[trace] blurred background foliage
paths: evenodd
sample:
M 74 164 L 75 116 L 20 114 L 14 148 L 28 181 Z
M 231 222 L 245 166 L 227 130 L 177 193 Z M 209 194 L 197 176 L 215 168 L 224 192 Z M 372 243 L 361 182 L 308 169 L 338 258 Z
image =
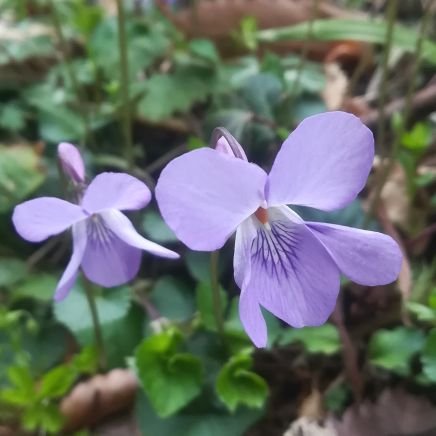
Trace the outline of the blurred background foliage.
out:
M 401 412 L 430 410 L 429 417 L 411 413 L 414 432 L 436 427 L 434 408 L 436 379 L 436 141 L 436 57 L 434 1 L 213 0 L 173 1 L 1 0 L 0 12 L 0 434 L 85 434 L 221 436 L 294 434 L 309 422 L 323 420 L 334 435 L 384 435 L 383 418 L 374 418 L 368 433 L 359 419 L 362 401 L 388 398 L 393 388 L 408 392 L 397 396 Z M 181 260 L 170 264 L 145 254 L 139 277 L 128 286 L 95 291 L 105 350 L 95 348 L 91 313 L 81 280 L 65 302 L 54 304 L 51 297 L 69 253 L 69 238 L 61 235 L 36 246 L 20 240 L 10 222 L 15 204 L 40 194 L 63 197 L 55 155 L 58 142 L 67 141 L 82 147 L 90 177 L 103 170 L 128 171 L 152 188 L 166 162 L 186 151 L 207 145 L 213 127 L 224 126 L 242 143 L 250 159 L 268 169 L 283 139 L 305 116 L 336 108 L 355 113 L 376 133 L 377 155 L 369 182 L 361 197 L 345 209 L 328 214 L 306 208 L 297 210 L 304 218 L 382 231 L 397 239 L 406 257 L 398 283 L 370 289 L 343 280 L 341 296 L 329 323 L 318 328 L 290 329 L 268 314 L 269 342 L 267 350 L 254 350 L 238 319 L 238 289 L 233 280 L 231 242 L 222 251 L 219 258 L 220 302 L 212 299 L 209 254 L 187 251 L 163 222 L 155 204 L 131 217 L 145 235 L 182 253 Z M 214 313 L 218 302 L 224 310 L 224 335 L 218 335 Z

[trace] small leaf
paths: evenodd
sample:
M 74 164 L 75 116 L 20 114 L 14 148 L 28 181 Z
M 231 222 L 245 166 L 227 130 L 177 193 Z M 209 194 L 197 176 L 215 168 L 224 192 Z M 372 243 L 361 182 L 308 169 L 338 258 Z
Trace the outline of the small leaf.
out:
M 424 347 L 422 351 L 421 356 L 422 369 L 425 376 L 431 381 L 436 383 L 436 329 L 432 329 L 429 333 L 426 340 Z
M 43 172 L 40 158 L 32 147 L 21 145 L 6 147 L 0 145 L 0 213 L 7 211 L 24 199 L 31 193 L 39 187 L 44 180 L 45 176 Z
M 214 64 L 219 61 L 219 56 L 215 46 L 210 40 L 206 39 L 195 39 L 190 41 L 188 45 L 189 49 L 193 54 Z
M 368 350 L 370 362 L 374 365 L 384 369 L 404 376 L 410 374 L 410 361 L 413 355 L 420 351 L 423 347 L 425 342 L 425 337 L 423 332 L 417 329 L 403 327 L 399 327 L 392 330 L 380 330 L 371 337 Z
M 309 353 L 317 353 L 329 355 L 335 354 L 339 352 L 341 345 L 339 334 L 336 327 L 331 324 L 327 324 L 317 327 L 306 327 L 299 329 L 286 329 L 279 340 L 279 345 L 284 345 L 296 342 L 301 342 Z
M 141 383 L 157 414 L 161 417 L 167 417 L 175 413 L 200 394 L 202 383 L 202 364 L 198 358 L 188 353 L 182 353 L 178 351 L 181 345 L 182 339 L 181 333 L 173 329 L 145 339 L 135 352 L 135 363 Z
M 53 297 L 56 286 L 58 279 L 51 275 L 42 273 L 43 274 L 32 274 L 27 277 L 24 281 L 14 288 L 13 298 L 26 298 L 28 297 L 43 301 L 50 301 Z
M 195 308 L 193 292 L 190 287 L 186 285 L 184 281 L 168 276 L 163 276 L 155 284 L 150 295 L 150 300 L 162 316 L 174 321 L 183 321 L 194 315 Z
M 252 408 L 262 408 L 268 393 L 268 388 L 264 379 L 257 374 L 251 371 L 252 365 L 252 360 L 251 356 L 245 353 L 241 353 L 231 357 L 229 361 L 224 365 L 219 374 L 217 379 L 216 388 L 219 397 L 232 412 L 240 405 L 245 405 Z
M 69 391 L 78 375 L 74 369 L 66 365 L 62 365 L 52 369 L 44 375 L 38 390 L 38 398 L 42 400 L 52 398 L 59 398 L 66 394 Z
M 0 287 L 8 287 L 15 284 L 24 278 L 26 274 L 26 263 L 18 259 L 8 258 L 0 258 Z
M 411 312 L 416 316 L 419 321 L 428 322 L 432 322 L 436 321 L 436 310 L 420 303 L 410 301 L 406 303 L 409 310 Z

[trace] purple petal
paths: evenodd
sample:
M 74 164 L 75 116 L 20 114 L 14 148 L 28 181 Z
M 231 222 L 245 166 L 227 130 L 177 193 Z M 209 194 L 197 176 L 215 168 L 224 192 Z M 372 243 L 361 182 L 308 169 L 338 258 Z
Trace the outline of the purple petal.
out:
M 58 146 L 58 156 L 61 166 L 63 170 L 74 182 L 79 183 L 83 183 L 85 180 L 85 169 L 83 161 L 80 153 L 78 149 L 73 145 L 69 143 L 60 143 Z
M 308 117 L 293 131 L 284 143 L 276 158 L 269 176 L 266 190 L 268 206 L 276 206 L 286 204 L 292 204 L 308 206 L 328 211 L 340 208 L 351 202 L 364 187 L 372 164 L 374 153 L 374 142 L 372 132 L 355 116 L 344 112 L 329 112 Z
M 85 193 L 82 202 L 83 208 L 90 213 L 98 213 L 104 210 L 112 209 L 123 210 L 137 210 L 146 206 L 151 201 L 151 193 L 147 186 L 142 182 L 134 177 L 124 173 L 116 173 L 106 172 L 98 175 L 92 180 Z
M 286 207 L 268 209 L 270 220 L 267 226 L 257 223 L 257 231 L 249 249 L 245 254 L 250 263 L 250 276 L 244 278 L 243 291 L 251 298 L 273 314 L 293 327 L 314 326 L 323 324 L 333 311 L 339 290 L 339 270 L 329 254 L 300 218 Z
M 87 226 L 86 221 L 81 221 L 81 222 L 74 224 L 72 228 L 73 244 L 73 250 L 71 258 L 57 286 L 54 297 L 55 301 L 60 301 L 67 297 L 76 280 L 78 271 L 85 251 L 87 241 L 86 230 Z
M 32 242 L 39 242 L 44 240 L 53 235 L 59 234 L 79 221 L 85 219 L 87 216 L 81 207 L 60 199 L 52 197 L 43 197 L 24 202 L 16 206 L 13 213 L 12 220 L 16 230 L 21 237 Z
M 397 243 L 390 237 L 380 233 L 351 228 L 343 226 L 320 223 L 306 223 L 313 233 L 322 243 L 331 255 L 341 272 L 353 281 L 357 283 L 370 286 L 387 284 L 392 282 L 397 279 L 402 265 L 402 253 Z
M 164 219 L 180 240 L 193 250 L 211 251 L 222 247 L 226 241 L 242 221 L 256 211 L 259 206 L 264 203 L 264 190 L 266 175 L 262 169 L 241 159 L 236 159 L 227 155 L 208 148 L 203 148 L 185 154 L 171 161 L 162 172 L 156 188 L 156 197 Z
M 87 236 L 88 240 L 85 252 L 82 261 L 82 268 L 84 273 L 88 279 L 97 284 L 106 287 L 111 287 L 121 285 L 130 281 L 136 276 L 139 270 L 141 259 L 141 250 L 131 246 L 122 240 L 109 228 L 104 220 L 100 216 L 96 216 L 91 219 L 87 220 Z
M 215 149 L 217 151 L 231 156 L 236 157 L 234 152 L 228 142 L 224 137 L 221 137 L 217 142 Z M 242 156 L 243 160 L 248 161 L 246 154 L 241 145 L 233 138 L 234 139 L 234 143 L 237 149 L 239 154 Z
M 266 346 L 267 342 L 267 327 L 258 302 L 256 296 L 252 295 L 247 289 L 246 284 L 250 282 L 251 274 L 251 267 L 250 256 L 246 256 L 250 251 L 251 245 L 257 234 L 257 228 L 252 218 L 247 218 L 238 228 L 236 233 L 234 259 L 234 272 L 235 280 L 241 290 L 239 305 L 239 313 L 242 324 L 249 337 L 255 345 L 260 348 Z
M 129 219 L 119 211 L 115 210 L 102 212 L 101 216 L 109 229 L 119 238 L 127 244 L 131 246 L 148 252 L 161 257 L 175 259 L 180 258 L 178 254 L 158 244 L 144 238 L 139 234 L 136 231 Z

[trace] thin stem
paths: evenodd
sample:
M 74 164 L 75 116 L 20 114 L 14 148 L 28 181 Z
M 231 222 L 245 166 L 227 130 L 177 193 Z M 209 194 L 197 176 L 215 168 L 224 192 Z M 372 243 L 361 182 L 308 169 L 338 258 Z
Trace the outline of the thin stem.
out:
M 218 276 L 218 271 L 219 251 L 212 251 L 210 262 L 211 284 L 213 300 L 213 307 L 216 324 L 218 332 L 223 341 L 224 335 L 224 324 L 221 303 L 220 290 Z
M 127 47 L 127 40 L 125 26 L 126 17 L 124 9 L 123 0 L 116 0 L 117 8 L 118 34 L 118 38 L 120 58 L 121 86 L 122 106 L 121 105 L 122 117 L 122 124 L 124 140 L 124 145 L 125 157 L 129 165 L 129 169 L 133 168 L 134 162 L 132 137 L 131 132 L 131 118 L 130 109 L 129 86 L 129 71 Z
M 99 364 L 100 370 L 106 369 L 107 363 L 107 359 L 105 351 L 103 336 L 99 320 L 98 312 L 93 290 L 90 282 L 85 278 L 83 280 L 86 295 L 91 315 L 94 330 L 95 342 L 97 350 L 99 360 Z
M 373 215 L 378 206 L 383 188 L 395 163 L 394 159 L 400 144 L 401 138 L 403 134 L 411 112 L 413 94 L 416 86 L 416 78 L 418 73 L 421 60 L 423 44 L 430 20 L 431 14 L 431 6 L 435 0 L 431 0 L 427 5 L 421 24 L 419 34 L 416 43 L 415 52 L 415 58 L 408 87 L 406 93 L 405 101 L 403 109 L 402 120 L 400 127 L 395 136 L 392 147 L 389 161 L 384 167 L 382 160 L 375 190 L 367 215 L 366 223 L 368 225 L 369 217 Z M 385 124 L 384 119 L 385 115 L 384 108 L 385 104 L 383 99 L 383 103 L 379 108 L 379 144 L 384 151 L 384 148 L 380 138 L 384 141 Z M 389 18 L 395 21 L 396 11 L 388 13 Z M 387 80 L 387 74 L 383 79 L 381 89 L 384 89 L 383 82 Z M 397 2 L 397 0 L 392 0 L 392 3 Z
M 69 56 L 69 52 L 68 45 L 63 33 L 61 22 L 54 0 L 51 0 L 51 14 L 56 35 L 59 42 L 65 71 L 70 81 L 77 99 L 79 108 L 84 99 L 74 70 L 71 65 L 71 60 Z M 93 142 L 88 111 L 83 107 L 80 108 L 81 115 L 82 114 L 85 132 L 84 145 L 88 142 Z
M 293 107 L 293 104 L 297 96 L 299 85 L 300 87 L 301 76 L 306 63 L 307 57 L 309 50 L 309 45 L 311 41 L 312 37 L 313 29 L 313 22 L 318 12 L 319 6 L 319 0 L 312 0 L 313 7 L 312 12 L 308 26 L 307 37 L 300 54 L 300 59 L 297 68 L 296 76 L 294 84 L 292 88 L 292 92 L 290 98 L 290 107 Z

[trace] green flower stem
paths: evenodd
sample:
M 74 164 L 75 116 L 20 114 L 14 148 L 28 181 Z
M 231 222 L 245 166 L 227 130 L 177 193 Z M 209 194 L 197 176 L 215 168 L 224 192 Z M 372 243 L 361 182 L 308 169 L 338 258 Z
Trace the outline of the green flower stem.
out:
M 101 371 L 105 370 L 107 366 L 107 359 L 104 344 L 103 336 L 101 326 L 99 321 L 98 312 L 93 289 L 91 284 L 85 277 L 83 280 L 85 291 L 91 314 L 92 321 L 94 330 L 95 343 L 97 350 L 99 362 L 99 367 Z
M 129 169 L 133 168 L 134 164 L 133 145 L 132 141 L 131 126 L 130 100 L 129 95 L 129 71 L 127 47 L 127 40 L 125 26 L 126 17 L 124 9 L 123 0 L 116 0 L 117 8 L 118 34 L 119 51 L 120 55 L 121 91 L 122 104 L 121 106 L 122 126 L 123 130 L 125 158 L 128 163 Z
M 218 277 L 218 268 L 219 254 L 219 250 L 212 252 L 210 262 L 211 284 L 213 300 L 213 307 L 217 330 L 223 342 L 224 340 L 224 325 L 220 293 L 220 289 Z
M 57 39 L 58 39 L 64 67 L 67 75 L 70 81 L 77 99 L 77 104 L 82 115 L 85 133 L 84 144 L 82 145 L 86 145 L 88 141 L 92 144 L 93 140 L 88 111 L 82 104 L 84 100 L 75 72 L 70 63 L 69 50 L 68 45 L 63 33 L 61 22 L 54 0 L 51 0 L 51 15 Z

